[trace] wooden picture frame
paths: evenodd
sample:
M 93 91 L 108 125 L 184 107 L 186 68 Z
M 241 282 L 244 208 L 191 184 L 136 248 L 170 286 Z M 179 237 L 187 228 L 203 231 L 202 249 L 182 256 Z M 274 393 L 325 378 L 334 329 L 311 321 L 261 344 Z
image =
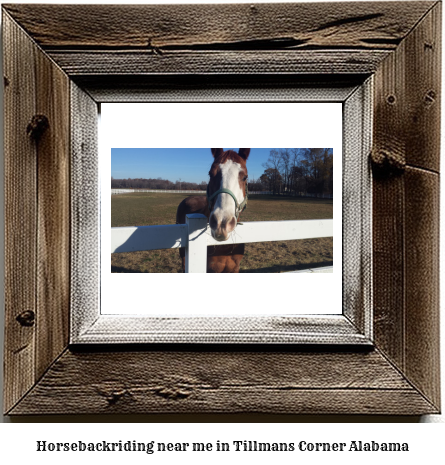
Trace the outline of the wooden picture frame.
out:
M 439 203 L 441 28 L 441 2 L 369 2 L 363 3 L 216 5 L 3 5 L 5 124 L 5 213 L 6 219 L 4 412 L 10 415 L 104 413 L 231 413 L 427 414 L 440 412 L 439 351 Z M 75 187 L 94 188 L 71 163 L 74 153 L 89 170 L 95 170 L 94 154 L 97 137 L 94 122 L 98 103 L 121 99 L 137 101 L 146 94 L 164 91 L 184 93 L 197 88 L 231 87 L 240 91 L 253 87 L 300 88 L 357 86 L 372 78 L 372 144 L 369 156 L 373 174 L 372 237 L 372 322 L 354 321 L 357 329 L 372 326 L 370 344 L 265 345 L 121 344 L 71 344 L 70 303 L 75 293 L 85 306 L 85 318 L 91 317 L 92 295 L 72 285 L 71 274 L 97 255 L 96 250 L 79 250 L 73 263 L 72 252 L 76 229 L 81 222 L 87 232 L 95 215 L 79 201 L 74 209 L 70 201 Z

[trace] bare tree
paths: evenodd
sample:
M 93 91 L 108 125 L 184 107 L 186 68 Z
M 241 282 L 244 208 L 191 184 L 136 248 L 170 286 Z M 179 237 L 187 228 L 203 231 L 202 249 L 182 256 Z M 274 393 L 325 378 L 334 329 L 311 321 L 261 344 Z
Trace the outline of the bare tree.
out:
M 332 195 L 333 189 L 333 151 L 329 148 L 294 148 L 290 149 L 275 149 L 271 150 L 267 162 L 263 164 L 265 171 L 260 179 L 263 186 L 267 186 L 274 194 L 299 195 L 313 194 L 317 196 L 325 194 Z
M 266 170 L 265 171 L 266 176 L 271 180 L 269 182 L 272 188 L 268 190 L 272 190 L 274 194 L 280 194 L 282 185 L 282 177 L 280 172 L 282 165 L 281 157 L 279 151 L 273 148 L 270 152 L 268 160 L 264 164 L 263 162 L 263 166 Z

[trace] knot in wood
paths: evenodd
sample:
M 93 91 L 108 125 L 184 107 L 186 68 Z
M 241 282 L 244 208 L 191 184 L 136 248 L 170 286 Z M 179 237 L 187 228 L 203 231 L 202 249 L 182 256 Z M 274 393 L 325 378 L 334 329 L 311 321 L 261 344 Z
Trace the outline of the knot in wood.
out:
M 27 127 L 27 133 L 31 138 L 35 140 L 39 140 L 40 138 L 49 126 L 49 122 L 48 118 L 44 115 L 34 115 L 31 120 Z
M 392 151 L 385 149 L 381 149 L 371 152 L 371 163 L 374 175 L 374 176 L 379 177 L 386 177 L 403 174 L 405 170 L 406 163 L 403 154 L 396 151 Z
M 131 397 L 131 393 L 124 387 L 113 386 L 114 383 L 109 384 L 104 382 L 105 385 L 96 386 L 96 390 L 100 396 L 102 396 L 107 402 L 109 406 L 115 405 L 122 399 L 129 397 Z
M 174 400 L 184 399 L 190 396 L 191 392 L 187 389 L 183 389 L 176 387 L 161 387 L 157 389 L 154 390 L 155 394 L 165 399 Z
M 115 391 L 107 394 L 105 397 L 110 406 L 115 404 L 128 393 L 126 390 L 121 390 L 119 391 Z
M 35 322 L 35 314 L 32 310 L 28 310 L 21 313 L 16 317 L 16 321 L 18 321 L 22 326 L 29 327 L 33 326 Z

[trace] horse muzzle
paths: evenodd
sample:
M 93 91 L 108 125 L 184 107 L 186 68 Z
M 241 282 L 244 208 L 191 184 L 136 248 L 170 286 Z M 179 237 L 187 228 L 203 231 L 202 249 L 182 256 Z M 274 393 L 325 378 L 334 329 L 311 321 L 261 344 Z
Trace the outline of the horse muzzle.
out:
M 234 216 L 229 220 L 224 219 L 220 221 L 217 216 L 213 212 L 210 217 L 209 223 L 212 236 L 216 241 L 222 242 L 227 241 L 230 237 L 232 232 L 235 228 L 237 223 L 235 216 Z

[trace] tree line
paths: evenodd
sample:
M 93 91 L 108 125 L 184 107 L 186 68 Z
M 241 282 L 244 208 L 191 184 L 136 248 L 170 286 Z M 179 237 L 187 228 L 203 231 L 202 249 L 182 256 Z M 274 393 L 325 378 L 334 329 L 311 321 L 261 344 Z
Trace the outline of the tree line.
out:
M 155 179 L 152 178 L 148 179 L 139 178 L 133 179 L 116 179 L 112 177 L 111 180 L 111 189 L 138 189 L 161 190 L 206 190 L 207 184 L 205 181 L 198 183 L 179 181 L 173 182 L 159 177 Z
M 266 169 L 260 179 L 263 190 L 271 191 L 275 195 L 332 195 L 333 193 L 333 152 L 332 148 L 292 148 L 288 149 L 275 149 L 271 150 L 268 160 L 262 166 Z

